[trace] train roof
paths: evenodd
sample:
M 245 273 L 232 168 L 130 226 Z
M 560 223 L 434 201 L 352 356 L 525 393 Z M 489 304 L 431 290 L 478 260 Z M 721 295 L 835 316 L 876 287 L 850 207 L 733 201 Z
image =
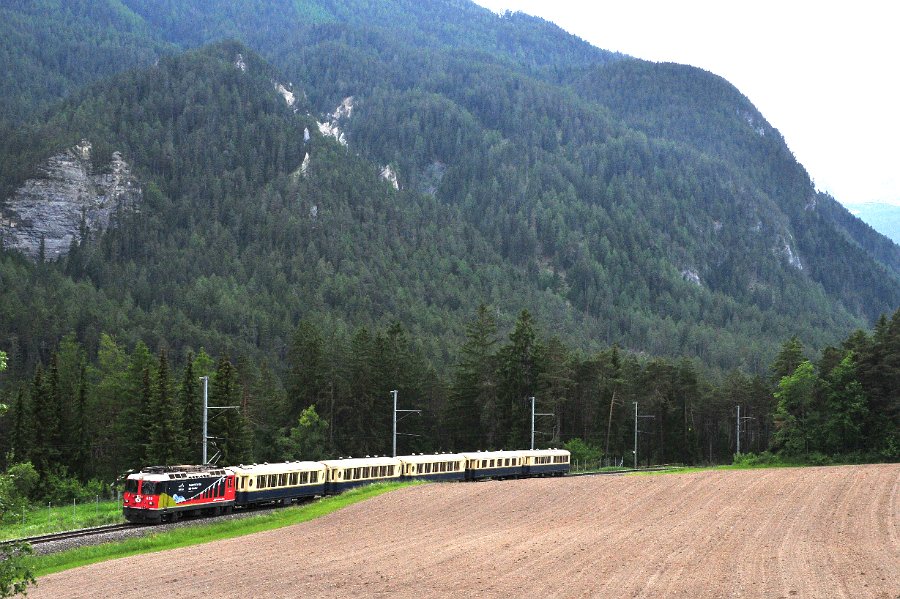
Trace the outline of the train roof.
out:
M 294 461 L 290 462 L 253 464 L 242 464 L 228 468 L 236 474 L 245 475 L 273 474 L 277 473 L 301 471 L 321 471 L 326 468 L 322 463 L 311 461 Z
M 179 465 L 177 466 L 154 466 L 146 467 L 139 471 L 128 476 L 128 479 L 132 479 L 156 481 L 176 480 L 194 478 L 199 478 L 217 476 L 223 476 L 228 474 L 225 468 L 212 466 L 196 465 Z
M 537 456 L 535 455 L 548 456 L 546 455 L 555 456 L 570 455 L 569 451 L 565 449 L 551 448 L 553 449 L 546 449 L 528 450 L 524 452 L 530 456 Z
M 389 457 L 366 457 L 364 458 L 348 458 L 332 460 L 324 460 L 320 462 L 330 468 L 360 467 L 371 466 L 393 465 L 396 466 L 401 465 L 400 459 Z
M 445 454 L 426 454 L 399 456 L 396 458 L 402 462 L 415 464 L 422 463 L 427 463 L 447 461 L 461 461 L 466 459 L 463 454 L 455 453 L 447 453 Z
M 480 460 L 485 459 L 512 458 L 525 457 L 530 454 L 526 451 L 519 450 L 513 451 L 489 451 L 469 452 L 465 452 L 461 454 L 466 459 L 476 459 Z

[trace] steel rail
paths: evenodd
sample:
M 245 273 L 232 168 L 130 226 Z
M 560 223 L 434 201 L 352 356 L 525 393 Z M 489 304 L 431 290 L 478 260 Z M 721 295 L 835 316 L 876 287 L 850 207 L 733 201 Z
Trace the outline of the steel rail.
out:
M 134 529 L 143 527 L 144 525 L 128 523 L 123 523 L 80 529 L 78 529 L 29 537 L 0 541 L 0 546 L 10 545 L 16 543 L 25 542 L 33 545 L 52 542 L 69 539 L 93 536 L 117 531 Z

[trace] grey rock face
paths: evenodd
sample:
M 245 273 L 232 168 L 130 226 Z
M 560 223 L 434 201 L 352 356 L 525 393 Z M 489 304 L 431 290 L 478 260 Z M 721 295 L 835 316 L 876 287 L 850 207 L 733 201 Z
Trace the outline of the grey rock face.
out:
M 0 238 L 5 248 L 18 250 L 35 260 L 39 257 L 40 238 L 44 238 L 46 259 L 52 259 L 67 254 L 73 239 L 79 235 L 82 216 L 92 234 L 108 228 L 111 216 L 118 208 L 135 209 L 142 199 L 142 191 L 129 166 L 122 158 L 119 152 L 114 152 L 107 168 L 95 170 L 91 160 L 91 143 L 83 141 L 75 147 L 51 157 L 40 167 L 38 176 L 28 180 L 6 201 L 0 214 Z

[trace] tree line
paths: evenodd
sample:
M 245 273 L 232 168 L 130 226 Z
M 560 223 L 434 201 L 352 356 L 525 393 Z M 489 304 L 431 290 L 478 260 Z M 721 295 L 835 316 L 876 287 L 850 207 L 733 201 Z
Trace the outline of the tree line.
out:
M 636 402 L 642 417 L 638 451 L 643 463 L 729 463 L 737 447 L 735 407 L 742 406 L 742 450 L 773 453 L 791 459 L 887 460 L 900 458 L 900 311 L 879 321 L 871 333 L 856 331 L 838 347 L 826 347 L 817 359 L 809 360 L 796 337 L 784 342 L 768 376 L 749 376 L 735 370 L 716 379 L 691 361 L 649 357 L 614 346 L 590 355 L 571 349 L 555 337 L 544 335 L 529 312 L 523 309 L 508 336 L 501 335 L 492 309 L 482 304 L 468 325 L 449 376 L 441 377 L 422 357 L 421 343 L 398 324 L 375 330 L 362 327 L 350 332 L 308 319 L 299 323 L 293 335 L 284 368 L 190 350 L 179 360 L 163 347 L 154 352 L 141 341 L 129 349 L 103 333 L 96 355 L 89 356 L 73 334 L 63 337 L 46 365 L 38 364 L 27 380 L 5 380 L 2 397 L 8 408 L 0 419 L 4 466 L 30 461 L 43 481 L 100 479 L 110 482 L 128 470 L 150 465 L 201 462 L 202 377 L 209 376 L 208 405 L 231 409 L 210 411 L 210 454 L 223 464 L 346 456 L 385 455 L 391 453 L 392 391 L 397 390 L 401 408 L 422 410 L 400 422 L 399 453 L 529 447 L 532 396 L 538 412 L 553 415 L 537 419 L 537 446 L 572 446 L 581 457 L 631 457 Z

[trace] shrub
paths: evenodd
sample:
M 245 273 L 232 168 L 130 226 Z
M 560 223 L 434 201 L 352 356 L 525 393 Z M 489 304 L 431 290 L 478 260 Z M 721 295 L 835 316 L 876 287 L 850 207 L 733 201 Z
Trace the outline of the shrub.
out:
M 564 444 L 564 446 L 571 454 L 571 460 L 573 464 L 577 461 L 580 464 L 595 466 L 599 465 L 603 452 L 599 447 L 591 445 L 578 438 L 574 438 Z
M 10 479 L 13 490 L 18 499 L 29 499 L 33 498 L 38 486 L 39 476 L 33 465 L 29 462 L 12 464 L 8 469 L 6 474 Z
M 25 595 L 27 586 L 35 582 L 32 569 L 27 560 L 28 556 L 32 553 L 31 547 L 26 543 L 14 543 L 0 546 L 0 597 L 10 597 L 21 593 Z
M 75 478 L 69 476 L 63 471 L 48 474 L 43 482 L 42 497 L 43 501 L 57 504 L 70 502 L 74 500 L 81 502 L 93 500 L 97 496 L 106 497 L 109 493 L 109 487 L 98 480 L 91 480 L 86 483 L 82 483 Z
M 16 464 L 9 467 L 6 473 L 0 475 L 0 521 L 7 513 L 19 513 L 27 505 L 32 494 L 36 489 L 39 476 L 29 461 L 24 463 Z
M 746 467 L 775 466 L 785 465 L 781 457 L 768 451 L 765 451 L 759 454 L 751 453 L 736 453 L 733 457 L 733 465 L 737 466 Z

